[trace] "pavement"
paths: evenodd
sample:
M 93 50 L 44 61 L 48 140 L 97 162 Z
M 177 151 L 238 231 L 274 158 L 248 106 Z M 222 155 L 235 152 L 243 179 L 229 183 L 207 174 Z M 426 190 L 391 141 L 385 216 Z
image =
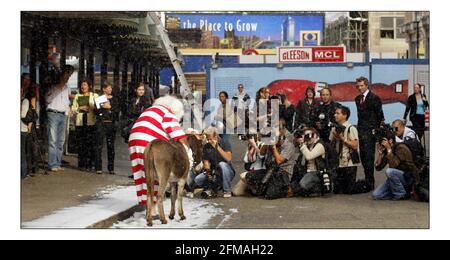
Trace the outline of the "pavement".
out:
M 426 229 L 430 227 L 429 204 L 412 201 L 373 201 L 368 193 L 357 195 L 334 195 L 330 197 L 308 198 L 295 198 L 272 200 L 267 200 L 251 197 L 216 198 L 209 201 L 221 209 L 221 213 L 211 218 L 204 228 L 303 228 L 372 228 L 415 228 Z M 21 186 L 21 223 L 38 220 L 61 209 L 83 205 L 102 196 L 103 191 L 133 185 L 133 181 L 127 178 L 131 174 L 127 146 L 119 136 L 116 142 L 116 160 L 115 167 L 116 175 L 99 175 L 76 170 L 76 156 L 64 156 L 64 160 L 68 161 L 69 165 L 63 173 L 46 175 L 39 174 L 35 177 L 24 179 Z M 233 183 L 238 182 L 238 174 L 243 171 L 243 155 L 247 145 L 232 136 L 231 141 L 233 149 L 233 164 L 237 173 Z M 110 216 L 104 218 L 112 221 L 103 221 L 100 226 L 93 226 L 103 228 L 111 225 L 116 221 L 120 220 L 119 215 L 128 217 L 135 211 L 143 210 L 131 204 L 129 210 L 117 212 L 111 212 Z M 384 173 L 376 173 L 376 186 L 385 181 Z M 362 178 L 362 169 L 358 169 L 358 177 Z M 106 164 L 106 150 L 104 153 L 104 164 Z

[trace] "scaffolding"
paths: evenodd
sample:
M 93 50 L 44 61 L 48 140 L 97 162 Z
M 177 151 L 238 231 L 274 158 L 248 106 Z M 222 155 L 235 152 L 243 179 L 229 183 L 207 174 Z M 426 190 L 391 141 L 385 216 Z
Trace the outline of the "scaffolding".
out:
M 342 44 L 346 46 L 347 52 L 364 52 L 368 51 L 368 12 L 357 11 L 347 12 L 347 16 L 342 16 L 337 20 L 328 24 L 326 28 L 326 40 L 325 38 L 326 45 L 338 45 Z

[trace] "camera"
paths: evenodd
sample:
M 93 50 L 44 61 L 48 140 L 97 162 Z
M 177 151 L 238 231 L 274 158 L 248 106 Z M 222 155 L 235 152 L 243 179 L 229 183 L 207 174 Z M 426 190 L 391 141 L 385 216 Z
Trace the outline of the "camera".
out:
M 346 127 L 340 124 L 336 123 L 333 123 L 331 122 L 327 125 L 331 128 L 333 128 L 333 126 L 338 134 L 343 134 L 345 131 Z
M 254 139 L 256 140 L 257 138 L 256 134 L 243 134 L 239 136 L 239 139 L 242 141 L 247 141 L 253 138 Z
M 380 127 L 376 129 L 373 129 L 372 133 L 376 139 L 378 143 L 382 144 L 381 143 L 386 137 L 388 132 L 392 132 L 395 130 L 388 124 L 382 123 Z

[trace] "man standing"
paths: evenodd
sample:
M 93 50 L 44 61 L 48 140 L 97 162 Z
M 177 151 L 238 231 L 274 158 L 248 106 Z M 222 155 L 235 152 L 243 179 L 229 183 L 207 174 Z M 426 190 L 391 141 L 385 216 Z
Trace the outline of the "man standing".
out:
M 239 84 L 238 87 L 238 92 L 234 95 L 233 99 L 233 103 L 234 111 L 241 120 L 242 122 L 245 118 L 245 127 L 247 130 L 248 126 L 248 119 L 250 96 L 245 92 L 243 84 Z
M 365 174 L 365 178 L 370 190 L 373 190 L 375 182 L 374 177 L 374 169 L 375 151 L 376 139 L 373 133 L 374 130 L 379 128 L 384 120 L 384 116 L 382 108 L 382 104 L 380 98 L 369 90 L 368 79 L 364 77 L 361 77 L 355 80 L 358 89 L 361 94 L 356 97 L 355 101 L 358 113 L 358 131 L 360 143 L 360 155 Z
M 51 87 L 46 96 L 47 105 L 48 131 L 48 166 L 52 172 L 59 172 L 64 170 L 61 166 L 63 147 L 65 140 L 66 125 L 70 102 L 69 98 L 70 94 L 70 90 L 67 83 L 74 70 L 73 66 L 65 65 L 59 78 L 59 83 Z
M 140 205 L 147 205 L 147 182 L 144 169 L 144 153 L 145 149 L 149 143 L 157 139 L 167 141 L 171 140 L 178 141 L 183 144 L 190 159 L 191 167 L 193 163 L 192 151 L 188 146 L 187 136 L 184 131 L 179 122 L 182 118 L 184 113 L 183 103 L 175 97 L 167 95 L 156 99 L 153 106 L 145 110 L 135 122 L 130 132 L 128 143 L 131 165 L 137 191 L 138 200 Z M 157 192 L 159 183 L 155 180 L 153 189 Z M 153 198 L 156 206 L 156 193 Z
M 313 112 L 313 119 L 314 125 L 320 135 L 320 138 L 324 141 L 329 142 L 329 139 L 331 128 L 329 124 L 331 122 L 335 123 L 335 119 L 334 116 L 336 109 L 340 104 L 333 101 L 332 96 L 332 90 L 326 87 L 321 90 L 320 93 L 321 101 L 319 106 L 317 106 Z

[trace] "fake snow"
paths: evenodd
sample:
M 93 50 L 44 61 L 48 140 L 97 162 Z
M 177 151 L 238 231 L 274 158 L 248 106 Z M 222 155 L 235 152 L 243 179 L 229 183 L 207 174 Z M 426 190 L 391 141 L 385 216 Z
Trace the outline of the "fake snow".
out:
M 153 227 L 147 227 L 146 218 L 146 212 L 141 212 L 135 213 L 133 217 L 114 224 L 112 228 L 120 229 L 149 228 L 167 229 L 174 228 L 204 228 L 208 227 L 208 224 L 213 217 L 223 214 L 222 209 L 218 208 L 218 204 L 210 202 L 206 200 L 183 198 L 183 207 L 186 218 L 186 220 L 181 221 L 177 213 L 174 220 L 170 220 L 168 217 L 170 210 L 170 199 L 165 199 L 164 204 L 164 209 L 168 223 L 163 225 L 159 219 L 153 220 Z
M 108 218 L 118 213 L 126 210 L 136 205 L 137 204 L 136 189 L 134 186 L 122 187 L 113 187 L 111 186 L 95 194 L 99 197 L 79 206 L 62 209 L 57 211 L 52 214 L 30 222 L 23 223 L 21 228 L 84 228 Z

